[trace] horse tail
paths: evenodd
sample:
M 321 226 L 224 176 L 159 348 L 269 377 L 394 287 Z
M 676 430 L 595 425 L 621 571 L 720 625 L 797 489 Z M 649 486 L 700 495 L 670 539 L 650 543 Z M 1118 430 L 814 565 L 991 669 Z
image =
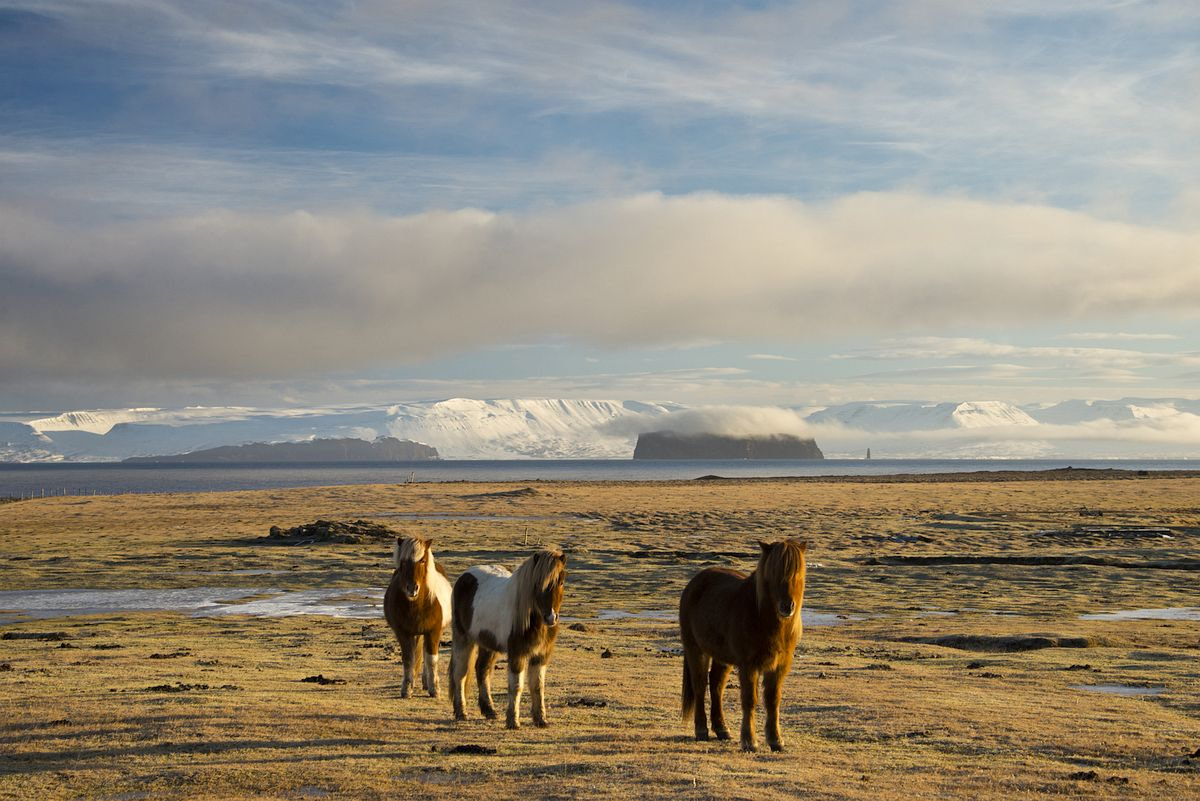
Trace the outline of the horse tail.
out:
M 696 698 L 690 675 L 689 667 L 686 655 L 683 661 L 682 678 L 681 703 L 681 717 L 685 720 L 694 713 Z

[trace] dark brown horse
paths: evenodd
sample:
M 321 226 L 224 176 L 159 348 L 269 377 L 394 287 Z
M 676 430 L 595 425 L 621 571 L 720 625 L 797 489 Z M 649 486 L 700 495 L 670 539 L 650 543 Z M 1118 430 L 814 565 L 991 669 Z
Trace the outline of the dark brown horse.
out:
M 791 539 L 770 543 L 759 542 L 761 552 L 756 569 L 748 576 L 730 569 L 706 568 L 691 579 L 681 595 L 679 616 L 684 654 L 682 689 L 682 716 L 693 715 L 696 739 L 709 740 L 704 704 L 705 686 L 711 693 L 712 729 L 718 739 L 730 739 L 721 704 L 724 688 L 732 668 L 738 669 L 742 706 L 741 747 L 749 751 L 757 750 L 754 721 L 758 679 L 762 676 L 766 710 L 766 740 L 773 751 L 783 748 L 778 719 L 782 685 L 791 665 L 794 649 L 802 631 L 801 612 L 805 580 L 805 543 Z
M 465 719 L 464 702 L 467 680 L 473 664 L 478 685 L 480 711 L 488 719 L 496 717 L 490 693 L 490 679 L 493 666 L 502 653 L 508 658 L 508 703 L 506 724 L 509 729 L 519 728 L 519 705 L 528 669 L 534 723 L 541 728 L 547 725 L 544 694 L 546 669 L 554 648 L 566 575 L 566 557 L 561 551 L 545 549 L 530 556 L 512 573 L 500 565 L 475 566 L 462 573 L 453 589 L 453 641 L 450 671 L 454 717 Z
M 394 548 L 395 569 L 384 597 L 385 617 L 401 647 L 404 672 L 401 697 L 410 697 L 416 671 L 420 670 L 422 658 L 417 638 L 423 638 L 427 657 L 422 675 L 423 688 L 433 697 L 438 697 L 438 683 L 437 662 L 441 633 L 451 620 L 451 586 L 441 565 L 435 562 L 430 540 L 413 537 L 397 538 Z

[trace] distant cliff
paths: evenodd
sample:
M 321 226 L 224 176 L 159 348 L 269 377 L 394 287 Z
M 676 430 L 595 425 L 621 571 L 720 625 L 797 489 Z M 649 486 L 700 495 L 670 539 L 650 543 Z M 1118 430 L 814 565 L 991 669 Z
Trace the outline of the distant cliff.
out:
M 225 446 L 173 455 L 131 457 L 123 461 L 130 463 L 189 463 L 324 462 L 397 462 L 435 460 L 440 456 L 435 448 L 415 442 L 388 437 L 381 437 L 372 442 L 359 439 L 319 439 L 297 442 L 271 443 L 257 443 L 235 446 Z
M 681 434 L 663 431 L 640 434 L 632 458 L 649 460 L 692 459 L 824 459 L 823 454 L 813 439 L 784 434 L 743 437 L 708 434 Z

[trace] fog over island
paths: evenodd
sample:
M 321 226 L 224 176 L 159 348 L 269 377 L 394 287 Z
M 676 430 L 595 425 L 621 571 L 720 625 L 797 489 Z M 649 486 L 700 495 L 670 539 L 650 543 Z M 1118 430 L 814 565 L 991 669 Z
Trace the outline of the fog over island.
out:
M 427 4 L 203 4 L 9 0 L 0 10 L 0 458 L 123 458 L 153 448 L 397 435 L 407 408 L 427 410 L 441 455 L 629 455 L 650 407 L 716 435 L 757 416 L 750 434 L 812 436 L 826 453 L 1200 457 L 1196 404 L 1200 382 L 1200 116 L 1194 112 L 1200 18 L 1189 3 L 964 3 L 894 0 L 863 9 L 839 2 L 712 4 L 605 2 L 553 7 L 513 0 Z M 545 403 L 530 417 L 476 418 L 452 401 Z M 587 404 L 615 404 L 625 411 L 605 417 Z

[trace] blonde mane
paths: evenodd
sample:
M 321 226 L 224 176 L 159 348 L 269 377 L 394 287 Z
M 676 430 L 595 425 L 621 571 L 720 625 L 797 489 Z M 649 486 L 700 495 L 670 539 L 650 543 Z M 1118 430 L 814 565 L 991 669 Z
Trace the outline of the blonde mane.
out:
M 434 559 L 429 540 L 406 536 L 396 540 L 393 550 L 394 565 L 398 570 L 403 560 L 408 559 L 415 563 L 428 554 L 425 578 L 429 577 L 434 569 Z
M 563 554 L 560 550 L 544 549 L 534 554 L 524 561 L 511 576 L 512 587 L 515 594 L 513 627 L 516 633 L 523 634 L 528 630 L 531 613 L 531 605 L 535 596 L 556 580 L 564 568 Z
M 756 569 L 756 592 L 757 602 L 760 608 L 766 603 L 769 597 L 769 585 L 773 583 L 791 583 L 792 577 L 799 573 L 803 575 L 805 568 L 805 555 L 807 543 L 792 539 L 767 544 L 774 547 L 762 554 Z

